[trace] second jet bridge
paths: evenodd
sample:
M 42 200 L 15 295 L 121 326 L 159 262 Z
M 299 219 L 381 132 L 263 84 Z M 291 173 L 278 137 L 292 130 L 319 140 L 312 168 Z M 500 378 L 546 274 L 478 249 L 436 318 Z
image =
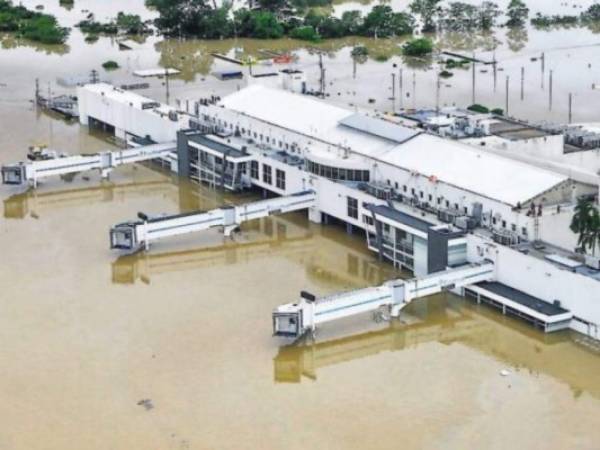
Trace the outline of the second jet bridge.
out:
M 420 277 L 407 280 L 396 280 L 387 282 L 380 286 L 367 288 L 329 296 L 319 299 L 306 292 L 302 292 L 300 301 L 280 306 L 274 310 L 272 315 L 274 336 L 299 337 L 310 331 L 314 331 L 317 325 L 355 315 L 381 309 L 388 312 L 392 317 L 397 317 L 402 309 L 414 299 L 431 295 L 447 290 L 457 289 L 480 282 L 493 280 L 495 272 L 493 262 L 479 264 L 469 264 Z
M 182 214 L 149 218 L 143 214 L 139 214 L 140 220 L 122 223 L 115 226 L 110 230 L 110 241 L 111 249 L 136 250 L 143 248 L 148 249 L 153 241 L 185 234 L 202 231 L 215 227 L 223 227 L 225 235 L 229 234 L 244 222 L 276 214 L 291 212 L 309 208 L 314 206 L 316 196 L 313 191 L 306 191 L 287 196 L 259 201 L 237 206 L 228 206 L 208 211 L 199 211 Z

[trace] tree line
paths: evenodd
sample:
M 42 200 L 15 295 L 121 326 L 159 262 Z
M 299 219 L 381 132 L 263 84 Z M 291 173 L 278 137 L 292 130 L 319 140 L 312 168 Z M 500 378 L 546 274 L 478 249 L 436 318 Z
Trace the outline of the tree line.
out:
M 329 5 L 329 0 L 259 0 L 258 8 L 237 10 L 232 13 L 228 4 L 218 7 L 216 3 L 205 0 L 146 0 L 146 4 L 158 12 L 159 16 L 154 23 L 160 33 L 170 36 L 190 36 L 206 39 L 214 39 L 236 37 L 263 38 L 278 38 L 284 36 L 313 41 L 325 38 L 335 38 L 348 36 L 389 37 L 409 35 L 415 31 L 419 21 L 422 32 L 449 31 L 463 31 L 477 29 L 487 30 L 497 25 L 502 12 L 496 3 L 485 0 L 478 6 L 458 1 L 442 6 L 442 0 L 413 0 L 407 11 L 395 12 L 389 5 L 377 4 L 365 16 L 359 11 L 347 11 L 339 18 L 319 11 L 312 6 Z M 523 26 L 527 21 L 529 10 L 522 0 L 512 0 L 505 12 L 508 26 Z

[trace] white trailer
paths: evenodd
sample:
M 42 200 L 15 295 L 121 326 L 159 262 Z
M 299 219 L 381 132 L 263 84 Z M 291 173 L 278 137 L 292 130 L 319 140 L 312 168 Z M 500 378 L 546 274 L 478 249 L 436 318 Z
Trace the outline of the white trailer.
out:
M 99 170 L 103 178 L 107 177 L 111 170 L 121 165 L 140 162 L 164 157 L 176 150 L 176 142 L 154 144 L 121 150 L 104 152 L 88 155 L 79 155 L 60 157 L 50 159 L 21 162 L 15 164 L 1 166 L 2 184 L 15 185 L 29 184 L 36 188 L 38 180 L 46 177 L 72 174 L 92 170 Z
M 189 233 L 197 232 L 220 226 L 224 228 L 223 233 L 227 236 L 244 222 L 276 214 L 296 211 L 313 207 L 315 202 L 316 196 L 313 191 L 306 191 L 291 195 L 254 202 L 238 206 L 229 206 L 207 211 L 199 211 L 175 215 L 150 218 L 143 214 L 138 214 L 141 220 L 122 223 L 115 226 L 110 230 L 110 237 L 111 249 L 136 250 L 143 248 L 148 249 L 151 243 L 157 240 Z
M 274 336 L 280 336 L 297 338 L 310 331 L 314 332 L 317 325 L 363 313 L 382 309 L 392 317 L 398 317 L 400 310 L 415 299 L 435 294 L 447 290 L 453 290 L 484 281 L 490 281 L 494 279 L 495 273 L 494 264 L 490 262 L 479 264 L 469 264 L 459 267 L 408 280 L 395 280 L 387 282 L 380 286 L 367 288 L 333 295 L 318 299 L 306 292 L 302 292 L 300 301 L 283 305 L 275 309 L 272 314 L 273 332 Z

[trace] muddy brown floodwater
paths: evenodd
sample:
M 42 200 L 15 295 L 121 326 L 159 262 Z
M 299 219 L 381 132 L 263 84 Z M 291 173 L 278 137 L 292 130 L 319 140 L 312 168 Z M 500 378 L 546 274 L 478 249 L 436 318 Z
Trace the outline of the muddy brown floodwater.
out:
M 231 241 L 214 232 L 161 243 L 148 252 L 126 257 L 108 250 L 108 228 L 119 221 L 134 218 L 137 212 L 172 213 L 250 200 L 253 195 L 231 196 L 183 182 L 169 174 L 141 165 L 116 171 L 109 182 L 101 182 L 96 173 L 69 181 L 53 180 L 28 193 L 1 186 L 0 243 L 0 446 L 1 450 L 162 449 L 517 449 L 598 449 L 600 441 L 600 351 L 579 335 L 567 332 L 545 335 L 522 323 L 449 294 L 424 299 L 411 305 L 397 323 L 375 323 L 368 315 L 322 328 L 315 341 L 291 346 L 271 337 L 271 311 L 275 306 L 294 299 L 302 288 L 321 294 L 371 285 L 402 275 L 377 261 L 360 236 L 347 236 L 341 228 L 310 225 L 303 214 L 291 214 L 250 223 Z M 0 54 L 0 164 L 25 159 L 27 146 L 40 141 L 70 153 L 91 152 L 113 147 L 105 136 L 34 110 L 31 104 L 35 78 L 57 91 L 56 77 L 88 72 L 108 58 L 117 60 L 123 69 L 103 76 L 117 82 L 128 79 L 134 69 L 168 64 L 183 69 L 182 76 L 172 82 L 173 100 L 236 90 L 236 82 L 218 83 L 209 73 L 222 65 L 208 56 L 210 50 L 255 54 L 262 48 L 296 50 L 313 83 L 317 80 L 316 56 L 294 41 L 164 41 L 150 36 L 136 52 L 119 52 L 113 40 L 102 37 L 95 45 L 86 44 L 79 32 L 74 30 L 66 47 L 44 47 L 2 36 Z M 597 35 L 591 30 L 525 31 L 525 35 L 509 37 L 503 29 L 496 32 L 503 73 L 520 74 L 520 66 L 527 64 L 526 102 L 513 95 L 514 114 L 537 119 L 565 119 L 566 103 L 559 100 L 572 90 L 575 95 L 575 119 L 597 120 L 597 93 L 589 88 L 600 79 L 600 65 L 595 62 Z M 414 63 L 397 56 L 397 42 L 349 39 L 323 43 L 333 102 L 361 105 L 373 96 L 379 109 L 389 108 L 385 83 L 395 62 L 411 80 Z M 54 0 L 45 6 L 67 24 L 75 23 L 87 8 L 106 18 L 117 13 L 123 2 L 77 1 L 74 10 L 65 10 Z M 547 92 L 541 88 L 539 63 L 530 59 L 545 50 L 548 69 L 555 68 L 555 107 L 551 113 L 545 106 Z M 442 102 L 463 104 L 471 92 L 469 72 L 456 74 L 442 94 Z M 355 42 L 365 42 L 375 54 L 392 55 L 385 64 L 372 60 L 360 65 L 354 80 L 348 51 Z M 417 106 L 432 106 L 435 72 L 416 66 Z M 448 47 L 472 49 L 489 56 L 490 36 L 448 36 Z M 490 73 L 477 73 L 479 102 L 502 106 L 504 95 L 500 88 L 494 93 Z M 155 79 L 146 94 L 164 99 L 164 87 Z M 131 1 L 127 7 L 151 18 L 142 1 Z M 573 5 L 552 6 L 551 13 L 568 13 Z

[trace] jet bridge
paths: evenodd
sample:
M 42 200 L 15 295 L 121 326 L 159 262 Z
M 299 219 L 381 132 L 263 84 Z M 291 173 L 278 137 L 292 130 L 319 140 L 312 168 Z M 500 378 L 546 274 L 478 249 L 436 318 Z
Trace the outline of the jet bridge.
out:
M 98 169 L 103 177 L 107 177 L 111 170 L 121 165 L 145 161 L 163 157 L 176 150 L 176 142 L 168 142 L 170 143 L 154 144 L 115 151 L 109 151 L 88 155 L 74 155 L 41 160 L 36 160 L 1 166 L 2 184 L 13 185 L 23 185 L 27 184 L 37 187 L 38 180 L 51 176 L 60 176 Z
M 110 241 L 111 249 L 119 249 L 135 251 L 141 248 L 148 249 L 151 243 L 157 240 L 205 230 L 215 227 L 224 227 L 223 233 L 227 236 L 244 222 L 272 215 L 296 211 L 313 207 L 316 196 L 313 191 L 306 191 L 291 195 L 259 201 L 237 206 L 228 206 L 208 211 L 198 211 L 189 213 L 151 218 L 143 214 L 137 214 L 141 220 L 122 223 L 115 226 L 110 230 Z
M 274 336 L 280 336 L 297 338 L 310 331 L 314 331 L 318 325 L 358 314 L 380 310 L 388 313 L 392 317 L 398 317 L 401 310 L 415 299 L 435 294 L 443 291 L 456 289 L 480 282 L 493 280 L 495 271 L 493 263 L 488 262 L 481 264 L 469 264 L 459 267 L 408 280 L 395 280 L 387 282 L 380 286 L 367 288 L 333 295 L 318 299 L 314 296 L 302 291 L 300 301 L 283 305 L 275 309 L 272 314 Z

